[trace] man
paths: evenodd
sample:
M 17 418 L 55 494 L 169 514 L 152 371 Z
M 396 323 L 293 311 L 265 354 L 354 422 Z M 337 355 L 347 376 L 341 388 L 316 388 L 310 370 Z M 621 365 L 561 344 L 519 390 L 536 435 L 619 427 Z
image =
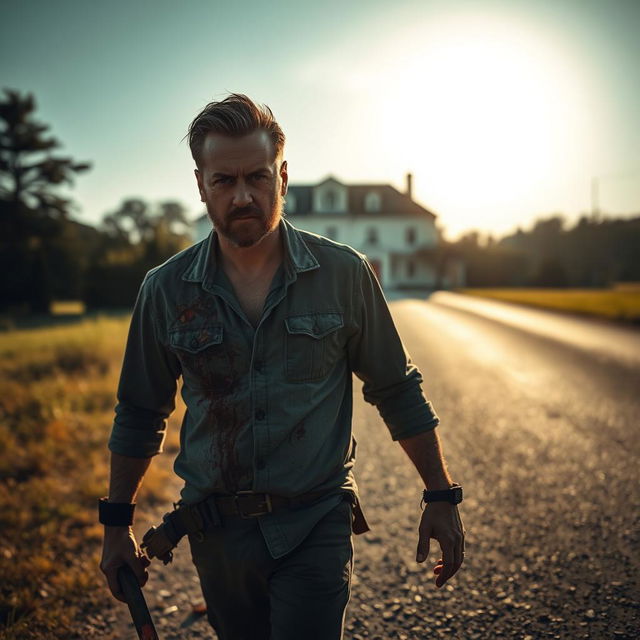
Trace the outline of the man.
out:
M 430 491 L 421 518 L 416 560 L 422 563 L 428 555 L 430 538 L 438 539 L 443 556 L 434 570 L 439 588 L 460 568 L 464 553 L 463 528 L 453 496 L 459 494 L 447 472 L 436 432 L 438 419 L 420 390 L 421 376 L 404 351 L 377 280 L 365 258 L 351 248 L 293 228 L 281 215 L 289 175 L 283 158 L 284 136 L 268 107 L 260 108 L 244 95 L 234 94 L 206 106 L 191 124 L 188 134 L 199 192 L 215 228 L 211 236 L 147 273 L 134 310 L 118 392 L 115 422 L 109 445 L 112 453 L 110 492 L 100 519 L 106 524 L 102 567 L 114 597 L 122 599 L 116 579 L 117 567 L 128 563 L 144 585 L 148 560 L 141 554 L 130 526 L 135 496 L 152 456 L 161 451 L 166 419 L 173 409 L 177 378 L 182 375 L 186 410 L 175 471 L 185 481 L 181 502 L 199 523 L 189 533 L 192 556 L 199 575 L 210 621 L 221 640 L 262 639 L 341 639 L 352 568 L 351 534 L 367 530 L 352 473 L 356 450 L 351 431 L 352 371 L 364 381 L 364 399 L 375 404 L 395 440 L 400 442 Z

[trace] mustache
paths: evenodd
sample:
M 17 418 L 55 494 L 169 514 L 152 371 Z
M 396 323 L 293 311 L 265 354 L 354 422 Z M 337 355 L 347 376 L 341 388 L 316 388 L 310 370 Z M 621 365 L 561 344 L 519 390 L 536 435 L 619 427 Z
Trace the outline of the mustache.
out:
M 228 220 L 231 221 L 237 218 L 240 218 L 250 216 L 264 217 L 264 213 L 262 211 L 259 206 L 253 205 L 247 205 L 249 206 L 234 208 L 228 215 Z

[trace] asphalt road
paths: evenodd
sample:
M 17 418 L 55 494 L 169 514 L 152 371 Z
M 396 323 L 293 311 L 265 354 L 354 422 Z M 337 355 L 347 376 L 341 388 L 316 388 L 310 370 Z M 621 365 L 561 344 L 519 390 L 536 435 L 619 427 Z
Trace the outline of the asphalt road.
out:
M 466 561 L 458 575 L 440 591 L 434 585 L 431 569 L 439 555 L 435 541 L 426 565 L 414 563 L 421 482 L 400 447 L 392 442 L 374 407 L 364 404 L 357 384 L 353 426 L 359 443 L 356 476 L 372 531 L 355 539 L 355 572 L 345 634 L 346 639 L 475 638 L 561 639 L 640 638 L 640 538 L 639 427 L 640 409 L 640 330 L 441 293 L 426 299 L 395 300 L 391 305 L 402 338 L 424 377 L 426 391 L 442 420 L 439 428 L 451 474 L 466 490 L 461 512 L 467 532 Z M 213 637 L 204 620 L 189 618 L 189 605 L 198 595 L 185 544 L 172 568 L 157 567 L 148 596 L 163 638 Z M 93 630 L 102 629 L 101 637 L 125 638 L 123 611 L 98 616 Z
M 640 489 L 638 481 L 640 402 L 640 334 L 638 330 L 449 294 L 435 294 L 428 302 L 408 299 L 392 303 L 398 328 L 425 381 L 425 389 L 441 418 L 440 432 L 452 476 L 465 487 L 466 497 L 461 509 L 467 533 L 465 566 L 444 591 L 433 588 L 428 571 L 416 571 L 413 561 L 419 483 L 400 450 L 384 441 L 376 412 L 358 405 L 356 425 L 360 446 L 358 479 L 379 539 L 379 552 L 387 557 L 384 571 L 377 571 L 370 539 L 357 539 L 359 580 L 354 589 L 355 602 L 348 619 L 356 634 L 366 612 L 369 624 L 387 615 L 387 625 L 374 624 L 378 637 L 537 638 L 640 638 L 638 602 Z M 406 625 L 407 601 L 413 594 L 412 616 Z M 610 350 L 602 348 L 602 335 L 613 341 Z

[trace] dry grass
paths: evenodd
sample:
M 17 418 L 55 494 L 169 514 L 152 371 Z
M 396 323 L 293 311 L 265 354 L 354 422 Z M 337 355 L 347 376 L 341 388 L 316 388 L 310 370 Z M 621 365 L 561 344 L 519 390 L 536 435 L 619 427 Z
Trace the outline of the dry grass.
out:
M 0 563 L 0 638 L 69 638 L 71 621 L 78 609 L 93 600 L 102 584 L 98 568 L 102 527 L 96 523 L 96 500 L 106 493 L 108 478 L 108 455 L 106 444 L 111 425 L 117 383 L 129 318 L 87 320 L 75 325 L 0 333 Z M 142 499 L 167 499 L 169 466 L 154 464 L 146 480 Z M 176 452 L 179 431 L 174 425 L 165 449 Z M 180 410 L 172 418 L 172 423 L 180 419 Z
M 86 310 L 85 304 L 81 301 L 55 301 L 51 303 L 50 312 L 53 315 L 83 315 Z
M 528 305 L 537 307 L 581 314 L 615 320 L 640 323 L 640 290 L 620 288 L 603 290 L 585 289 L 460 289 L 460 293 Z

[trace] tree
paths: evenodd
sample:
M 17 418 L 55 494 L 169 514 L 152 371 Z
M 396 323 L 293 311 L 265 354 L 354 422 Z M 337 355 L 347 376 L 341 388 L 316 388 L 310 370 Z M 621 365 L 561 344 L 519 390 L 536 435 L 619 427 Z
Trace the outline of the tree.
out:
M 61 146 L 57 139 L 48 134 L 49 126 L 35 120 L 36 102 L 32 94 L 21 95 L 18 91 L 5 89 L 4 98 L 0 100 L 0 255 L 0 270 L 7 275 L 0 286 L 0 307 L 26 303 L 32 310 L 47 311 L 51 293 L 49 285 L 51 269 L 55 269 L 49 258 L 49 250 L 54 239 L 61 235 L 73 203 L 59 193 L 59 186 L 73 183 L 74 176 L 89 169 L 91 164 L 75 162 L 72 158 L 52 155 L 53 150 Z
M 43 216 L 55 217 L 65 217 L 69 214 L 71 201 L 61 197 L 54 188 L 65 183 L 73 184 L 74 174 L 88 170 L 91 165 L 85 162 L 79 163 L 68 157 L 58 157 L 51 155 L 51 151 L 61 146 L 57 139 L 48 135 L 49 126 L 41 123 L 32 118 L 37 106 L 33 95 L 29 94 L 22 96 L 16 91 L 5 89 L 5 99 L 0 102 L 0 196 L 3 200 L 26 208 Z
M 144 200 L 137 198 L 130 198 L 123 201 L 119 208 L 112 213 L 105 215 L 103 219 L 103 225 L 108 234 L 117 239 L 121 239 L 127 242 L 136 244 L 148 240 L 153 231 L 152 216 L 148 205 Z
M 186 209 L 181 203 L 174 201 L 166 201 L 159 204 L 159 211 L 158 216 L 167 226 L 170 231 L 177 235 L 183 235 L 188 233 L 190 224 L 186 217 Z
M 139 198 L 128 198 L 123 201 L 115 211 L 104 215 L 102 223 L 104 229 L 111 238 L 131 244 L 147 243 L 154 240 L 159 232 L 177 236 L 183 236 L 189 232 L 189 222 L 186 217 L 186 209 L 182 204 L 176 201 L 166 201 L 159 203 L 156 207 L 152 207 L 145 201 Z
M 84 298 L 87 305 L 92 308 L 117 307 L 130 308 L 134 301 L 140 284 L 146 272 L 189 245 L 189 224 L 184 206 L 177 201 L 166 201 L 153 205 L 140 198 L 131 197 L 122 201 L 116 210 L 105 214 L 102 221 L 102 241 L 100 247 L 94 254 L 85 289 Z

